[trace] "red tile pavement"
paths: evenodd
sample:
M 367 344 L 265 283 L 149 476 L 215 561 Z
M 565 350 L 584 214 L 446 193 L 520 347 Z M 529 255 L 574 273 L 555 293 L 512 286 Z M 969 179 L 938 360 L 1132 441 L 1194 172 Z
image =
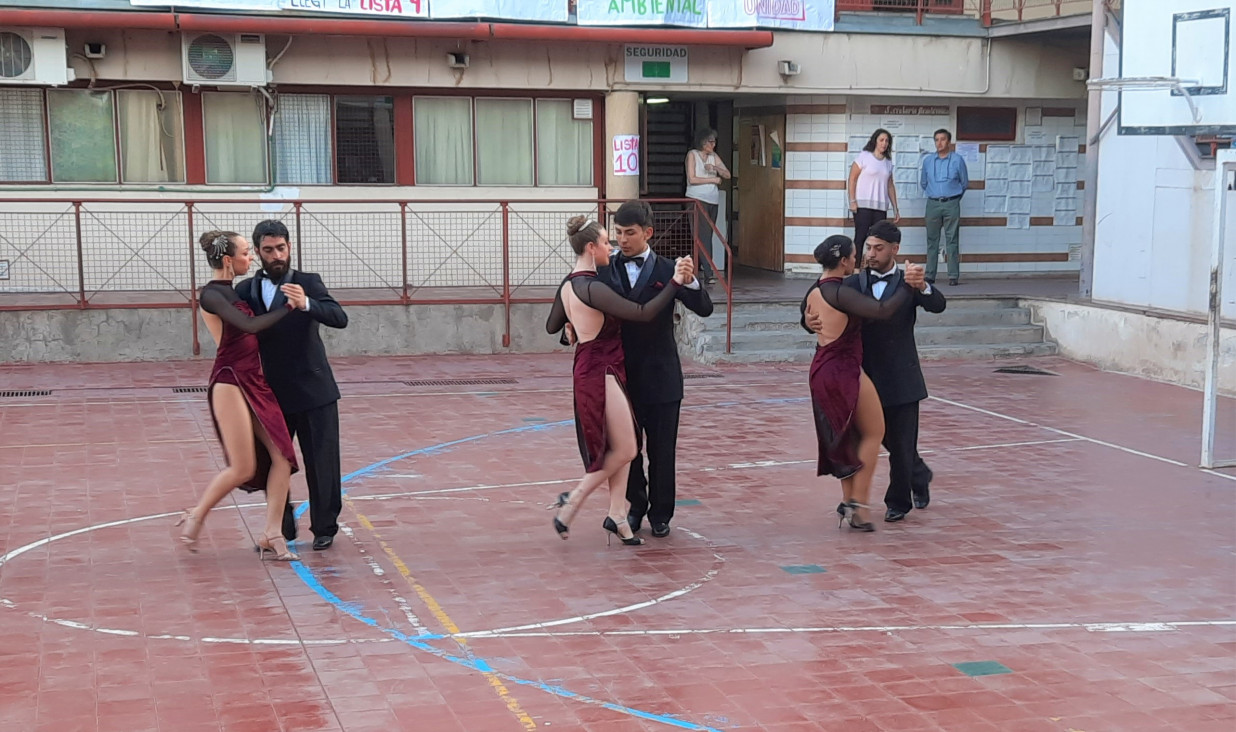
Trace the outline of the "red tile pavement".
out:
M 926 369 L 934 397 L 923 405 L 921 446 L 936 475 L 931 507 L 867 536 L 836 529 L 837 482 L 816 477 L 804 368 L 790 367 L 691 368 L 715 377 L 688 380 L 679 455 L 680 498 L 699 501 L 679 508 L 671 537 L 636 548 L 605 546 L 600 496 L 587 503 L 568 543 L 557 540 L 543 506 L 581 471 L 570 420 L 569 355 L 338 360 L 345 473 L 443 443 L 466 441 L 406 457 L 349 480 L 343 532 L 329 552 L 307 551 L 300 568 L 259 562 L 251 550 L 256 498 L 237 494 L 209 518 L 199 554 L 187 554 L 175 543 L 171 514 L 190 504 L 221 461 L 202 395 L 171 392 L 204 381 L 207 363 L 0 367 L 5 389 L 52 389 L 52 396 L 0 399 L 0 554 L 0 730 L 302 731 L 307 730 L 822 730 L 1229 730 L 1236 724 L 1236 471 L 1197 471 L 1200 396 L 1195 392 L 1051 359 L 1034 362 L 1057 377 L 994 374 L 990 363 L 932 363 Z M 404 380 L 498 377 L 515 384 L 409 387 Z M 969 677 L 953 664 L 987 661 L 1001 663 L 1010 673 Z M 1224 401 L 1221 436 L 1236 454 L 1236 404 Z M 819 565 L 822 573 L 789 574 L 789 565 Z

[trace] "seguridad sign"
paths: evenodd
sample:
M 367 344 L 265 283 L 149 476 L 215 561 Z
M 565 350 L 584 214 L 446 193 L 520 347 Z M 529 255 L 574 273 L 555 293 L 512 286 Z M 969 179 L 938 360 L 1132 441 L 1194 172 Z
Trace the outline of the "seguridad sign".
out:
M 624 79 L 629 83 L 685 83 L 688 79 L 688 62 L 689 52 L 687 46 L 651 45 L 625 45 L 624 50 Z

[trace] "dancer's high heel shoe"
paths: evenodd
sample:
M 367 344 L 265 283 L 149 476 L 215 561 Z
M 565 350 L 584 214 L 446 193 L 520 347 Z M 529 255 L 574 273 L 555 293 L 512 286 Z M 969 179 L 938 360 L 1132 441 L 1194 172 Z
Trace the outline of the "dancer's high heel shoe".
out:
M 645 541 L 638 536 L 624 537 L 619 533 L 618 524 L 612 517 L 607 516 L 603 523 L 603 528 L 608 532 L 619 537 L 623 544 L 630 546 L 642 545 Z M 611 537 L 607 536 L 607 547 L 610 543 Z M 618 520 L 626 524 L 626 518 Z
M 287 547 L 286 541 L 282 535 L 277 534 L 276 536 L 262 536 L 257 539 L 257 543 L 259 550 L 260 558 L 265 561 L 267 552 L 272 553 L 274 561 L 297 561 L 301 558 L 296 554 L 290 551 Z
M 843 516 L 839 522 L 839 527 L 848 520 L 851 529 L 864 532 L 871 532 L 875 531 L 874 523 L 859 521 L 857 512 L 859 508 L 868 508 L 867 504 L 861 504 L 854 501 L 850 501 L 843 504 L 844 510 Z
M 561 492 L 556 501 L 547 506 L 547 509 L 558 509 L 558 513 L 553 517 L 553 525 L 556 531 L 563 540 L 569 539 L 569 526 L 561 521 L 559 517 L 562 509 L 570 505 L 569 498 L 569 492 Z
M 191 509 L 185 511 L 178 519 L 175 524 L 176 527 L 185 526 L 179 537 L 182 544 L 191 552 L 196 552 L 196 544 L 201 531 L 202 523 L 200 519 L 194 516 Z

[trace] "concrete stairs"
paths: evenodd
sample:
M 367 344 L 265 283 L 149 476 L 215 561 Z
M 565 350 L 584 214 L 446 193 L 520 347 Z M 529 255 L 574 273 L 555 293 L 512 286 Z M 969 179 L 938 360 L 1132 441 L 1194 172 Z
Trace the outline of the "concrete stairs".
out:
M 937 315 L 919 311 L 916 338 L 921 359 L 995 359 L 1051 355 L 1056 352 L 1056 345 L 1046 341 L 1043 327 L 1031 323 L 1029 309 L 1021 307 L 1016 297 L 950 298 L 946 312 Z M 799 326 L 799 302 L 735 303 L 734 309 L 732 354 L 725 354 L 725 305 L 718 305 L 713 315 L 692 328 L 691 349 L 698 360 L 713 363 L 809 362 L 814 352 L 814 339 Z

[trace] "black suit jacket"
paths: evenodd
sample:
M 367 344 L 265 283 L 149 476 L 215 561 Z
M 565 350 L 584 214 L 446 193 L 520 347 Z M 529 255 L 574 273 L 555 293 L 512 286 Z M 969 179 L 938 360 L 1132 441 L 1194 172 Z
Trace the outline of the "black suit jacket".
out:
M 649 323 L 622 322 L 622 336 L 625 356 L 628 390 L 634 402 L 656 404 L 681 401 L 683 397 L 683 376 L 674 333 L 674 306 L 668 306 Z M 599 268 L 598 277 L 630 300 L 640 303 L 648 303 L 673 279 L 675 262 L 651 252 L 633 288 L 630 284 L 625 267 L 611 259 L 611 265 Z M 686 307 L 702 317 L 711 316 L 714 306 L 706 290 L 697 289 L 680 288 L 676 296 Z
M 864 323 L 861 333 L 863 344 L 863 368 L 874 384 L 884 407 L 903 405 L 924 400 L 928 395 L 920 364 L 914 333 L 918 306 L 932 313 L 944 312 L 946 305 L 945 298 L 939 289 L 933 286 L 930 296 L 916 291 L 912 298 L 888 320 L 871 320 Z M 844 279 L 843 284 L 867 294 L 871 293 L 871 278 L 867 269 Z M 890 297 L 901 284 L 902 274 L 900 270 L 887 284 L 882 297 Z
M 320 323 L 335 328 L 346 328 L 348 320 L 343 308 L 330 296 L 319 275 L 291 270 L 289 283 L 300 285 L 312 302 L 308 312 L 294 311 L 259 335 L 259 346 L 264 374 L 284 413 L 295 414 L 336 402 L 340 397 L 319 331 Z M 268 312 L 262 297 L 260 281 L 264 275 L 260 273 L 236 285 L 237 294 L 247 302 L 256 314 Z M 284 306 L 287 298 L 277 290 L 271 305 L 272 309 Z

